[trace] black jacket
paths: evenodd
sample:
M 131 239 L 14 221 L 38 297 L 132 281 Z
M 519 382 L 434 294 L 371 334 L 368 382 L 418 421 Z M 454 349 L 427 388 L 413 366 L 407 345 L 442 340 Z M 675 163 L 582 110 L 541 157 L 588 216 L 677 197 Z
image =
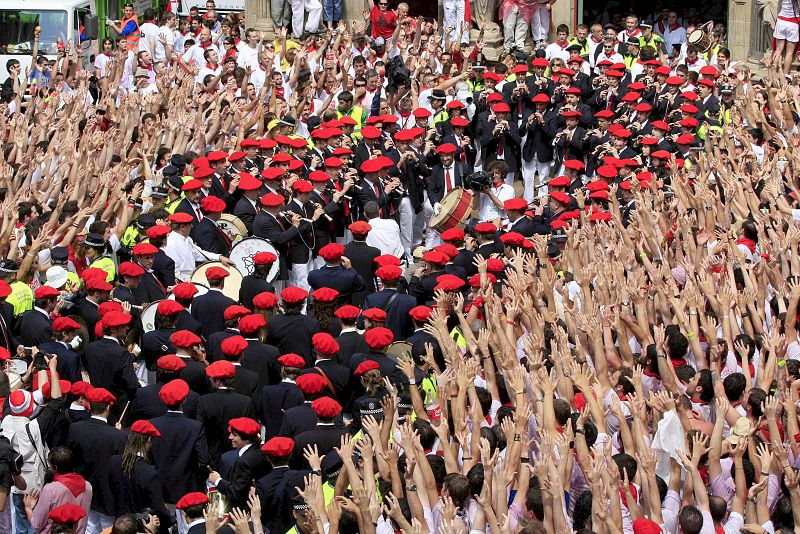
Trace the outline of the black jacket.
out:
M 206 216 L 202 220 L 195 224 L 190 233 L 190 236 L 198 247 L 206 251 L 227 256 L 231 253 L 231 241 L 220 227 L 213 221 Z
M 265 439 L 268 440 L 277 435 L 280 430 L 285 411 L 293 407 L 302 405 L 304 402 L 304 395 L 294 382 L 286 381 L 272 386 L 265 386 L 261 392 L 261 420 L 265 427 Z
M 133 355 L 115 339 L 103 338 L 88 344 L 85 354 L 88 372 L 91 384 L 95 387 L 105 388 L 116 397 L 116 402 L 112 405 L 110 420 L 115 422 L 117 418 L 121 413 L 127 402 L 132 400 L 136 390 L 140 385 L 133 369 Z
M 259 479 L 269 472 L 270 467 L 264 454 L 260 449 L 260 443 L 253 443 L 235 462 L 229 479 L 220 479 L 216 488 L 228 499 L 228 503 L 231 509 L 235 507 L 243 510 L 247 508 L 247 502 L 249 490 L 255 480 Z
M 151 452 L 153 463 L 160 473 L 165 502 L 175 504 L 184 494 L 195 491 L 204 491 L 210 458 L 204 429 L 201 423 L 188 418 L 183 413 L 167 412 L 149 421 L 161 432 L 161 437 L 153 441 Z
M 277 314 L 270 319 L 268 326 L 268 343 L 278 348 L 281 354 L 294 353 L 303 357 L 309 366 L 313 362 L 313 348 L 311 339 L 315 333 L 319 332 L 319 323 L 315 318 L 305 315 L 291 315 Z
M 447 194 L 446 185 L 446 171 L 442 165 L 438 164 L 432 168 L 427 188 L 428 196 L 428 200 L 432 206 L 437 203 L 440 203 L 442 199 Z M 452 175 L 453 187 L 462 187 L 462 179 L 470 172 L 460 162 L 456 161 L 453 165 Z
M 52 321 L 43 313 L 37 309 L 32 309 L 19 315 L 18 322 L 19 341 L 25 346 L 30 347 L 37 346 L 52 340 L 53 336 Z
M 118 517 L 122 515 L 139 513 L 145 510 L 150 510 L 157 515 L 161 523 L 160 532 L 167 532 L 172 522 L 171 516 L 166 507 L 161 481 L 158 470 L 141 457 L 135 461 L 132 472 L 128 474 L 123 472 L 122 462 L 123 456 L 119 454 L 111 457 L 109 463 L 109 485 L 116 495 L 114 516 Z
M 352 268 L 356 270 L 365 282 L 365 290 L 356 292 L 352 298 L 353 305 L 360 306 L 367 294 L 371 293 L 375 291 L 375 271 L 378 267 L 374 262 L 375 258 L 381 255 L 381 251 L 378 248 L 367 245 L 365 241 L 354 241 L 347 244 L 345 248 L 344 256 L 350 260 Z
M 191 307 L 191 316 L 200 323 L 203 336 L 207 339 L 212 334 L 225 329 L 224 310 L 237 302 L 224 294 L 220 290 L 210 289 L 206 294 L 195 297 Z
M 255 409 L 251 398 L 228 389 L 220 389 L 211 393 L 201 396 L 198 405 L 198 419 L 202 424 L 206 432 L 212 467 L 218 465 L 221 454 L 231 449 L 231 445 L 228 439 L 228 424 L 231 419 L 239 417 L 255 418 Z

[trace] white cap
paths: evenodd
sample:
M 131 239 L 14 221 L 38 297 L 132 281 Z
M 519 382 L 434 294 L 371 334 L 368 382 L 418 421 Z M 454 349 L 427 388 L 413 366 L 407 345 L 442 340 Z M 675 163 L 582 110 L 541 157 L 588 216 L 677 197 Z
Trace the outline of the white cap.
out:
M 46 285 L 54 288 L 61 289 L 66 283 L 68 279 L 68 274 L 66 269 L 61 266 L 52 266 L 46 270 Z

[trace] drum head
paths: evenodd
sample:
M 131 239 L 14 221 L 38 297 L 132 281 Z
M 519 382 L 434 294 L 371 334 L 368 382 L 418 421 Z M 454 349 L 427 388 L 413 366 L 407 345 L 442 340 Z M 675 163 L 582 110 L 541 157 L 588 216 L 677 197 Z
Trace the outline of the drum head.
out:
M 412 344 L 408 342 L 404 341 L 398 341 L 391 344 L 387 349 L 386 353 L 389 358 L 395 361 L 404 358 L 410 358 L 412 353 Z
M 234 235 L 232 241 L 236 241 L 247 236 L 248 233 L 245 224 L 237 217 L 233 215 L 224 213 L 222 214 L 220 220 L 216 222 L 224 232 L 229 235 Z
M 160 301 L 155 301 L 142 310 L 140 317 L 141 317 L 142 328 L 144 333 L 150 332 L 155 330 L 156 328 L 155 322 L 156 318 L 157 307 Z
M 695 43 L 699 41 L 703 38 L 704 34 L 703 30 L 698 29 L 694 29 L 691 33 L 688 38 L 688 42 L 691 43 Z
M 208 262 L 202 265 L 195 270 L 192 275 L 190 281 L 194 283 L 209 284 L 205 274 L 208 269 L 215 266 L 222 268 L 228 271 L 230 275 L 224 279 L 224 283 L 222 293 L 235 301 L 239 301 L 239 293 L 243 277 L 241 273 L 235 268 L 229 267 L 217 261 L 218 262 Z
M 84 352 L 90 340 L 89 332 L 88 327 L 85 321 L 81 316 L 75 315 L 71 315 L 67 317 L 78 323 L 80 326 L 77 333 L 81 340 L 79 345 L 75 352 L 79 353 Z
M 201 283 L 196 282 L 192 282 L 198 291 L 194 296 L 197 297 L 205 294 L 209 291 L 209 287 Z M 171 300 L 175 300 L 174 294 L 170 293 L 167 298 Z
M 269 252 L 274 254 L 277 258 L 279 255 L 277 251 L 268 240 L 256 237 L 249 237 L 241 240 L 233 246 L 230 256 L 231 261 L 235 263 L 237 268 L 244 276 L 253 274 L 254 270 L 254 266 L 253 257 L 262 252 Z M 276 279 L 279 273 L 279 261 L 275 261 L 272 265 L 267 277 L 267 281 L 271 283 Z

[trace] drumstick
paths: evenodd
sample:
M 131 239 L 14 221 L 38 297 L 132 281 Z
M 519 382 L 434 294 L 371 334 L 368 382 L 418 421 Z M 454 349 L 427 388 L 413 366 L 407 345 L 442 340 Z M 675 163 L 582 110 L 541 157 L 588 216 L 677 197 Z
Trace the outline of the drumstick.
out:
M 126 414 L 128 408 L 130 404 L 130 401 L 127 401 L 123 410 L 123 411 L 118 420 L 119 422 L 123 421 Z

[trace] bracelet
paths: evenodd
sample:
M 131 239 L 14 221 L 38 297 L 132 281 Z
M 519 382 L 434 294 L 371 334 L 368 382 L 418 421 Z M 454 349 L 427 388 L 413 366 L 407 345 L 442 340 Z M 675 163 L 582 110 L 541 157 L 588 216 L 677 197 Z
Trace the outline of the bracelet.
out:
M 700 314 L 696 311 L 690 311 L 689 315 L 692 316 L 697 316 Z
M 520 434 L 515 434 L 513 437 L 513 441 L 517 442 L 520 441 Z
M 769 476 L 770 473 L 761 472 L 761 475 L 764 476 Z
M 749 311 L 745 311 L 740 314 L 742 318 L 743 317 L 744 318 L 749 316 Z
M 585 434 L 585 432 L 584 428 L 576 428 L 574 432 L 576 433 L 574 434 Z
M 781 468 L 784 469 L 789 469 L 790 467 L 790 465 L 788 464 L 786 465 L 782 465 Z
M 657 353 L 657 358 L 666 358 L 666 354 L 664 353 Z
M 628 301 L 622 301 L 621 304 L 621 306 L 626 307 L 630 305 L 630 302 Z
M 409 384 L 412 385 L 416 385 L 416 381 L 413 377 L 412 379 L 409 379 Z
M 416 492 L 417 490 L 417 486 L 413 484 L 409 486 L 406 486 L 405 490 L 412 492 Z
M 506 324 L 511 325 L 516 325 L 516 321 L 512 321 L 508 320 L 507 319 Z
M 474 458 L 471 456 L 462 456 L 462 460 L 471 460 Z
M 520 461 L 522 464 L 530 462 L 528 457 L 521 456 L 520 459 Z
M 689 334 L 688 332 L 687 338 L 689 341 L 693 341 L 697 339 L 698 337 L 696 333 L 690 332 Z
M 322 471 L 320 470 L 312 470 L 311 473 L 313 475 L 322 476 Z

